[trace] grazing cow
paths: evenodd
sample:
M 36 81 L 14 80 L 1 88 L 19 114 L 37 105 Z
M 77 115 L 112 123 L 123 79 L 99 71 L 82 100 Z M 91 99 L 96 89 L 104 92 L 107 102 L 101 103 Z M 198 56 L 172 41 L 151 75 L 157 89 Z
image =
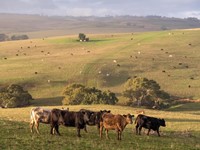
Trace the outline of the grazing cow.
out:
M 164 119 L 160 119 L 152 117 L 147 116 L 140 114 L 139 114 L 136 119 L 135 121 L 136 127 L 136 134 L 138 134 L 138 127 L 139 129 L 139 135 L 141 134 L 141 130 L 143 126 L 144 128 L 148 129 L 148 132 L 147 134 L 148 136 L 151 129 L 155 131 L 157 131 L 158 136 L 160 136 L 159 129 L 160 126 L 164 126 L 164 127 L 166 126 L 165 121 Z
M 60 135 L 59 130 L 59 125 L 64 124 L 64 118 L 63 120 L 62 110 L 58 109 L 54 109 L 51 111 L 50 120 L 51 128 L 50 133 L 52 134 L 55 132 L 52 130 L 56 129 L 54 130 L 56 131 L 58 135 Z
M 126 114 L 128 115 L 114 115 L 110 113 L 106 113 L 102 115 L 102 119 L 100 123 L 100 138 L 102 138 L 102 131 L 104 127 L 106 131 L 106 137 L 109 138 L 108 135 L 108 130 L 116 130 L 118 134 L 117 137 L 118 140 L 121 140 L 122 131 L 124 130 L 127 124 L 132 124 L 132 117 L 133 119 L 134 115 Z
M 33 132 L 33 126 L 35 126 L 36 131 L 39 135 L 39 123 L 43 123 L 48 124 L 50 123 L 50 120 L 51 110 L 38 107 L 34 108 L 32 108 L 30 114 L 30 127 L 32 134 Z
M 97 127 L 98 132 L 100 128 L 100 122 L 101 118 L 104 113 L 109 113 L 112 111 L 108 110 L 102 110 L 95 112 L 90 110 L 82 109 L 81 108 L 80 112 L 88 112 L 89 114 L 89 122 L 88 120 L 87 125 L 91 126 L 95 126 L 96 124 Z M 84 129 L 87 133 L 86 125 Z
M 51 120 L 49 119 L 51 119 L 51 115 L 53 114 L 50 109 L 46 109 L 39 107 L 35 107 L 37 108 L 33 108 L 31 109 L 30 118 L 30 127 L 32 134 L 33 132 L 33 127 L 35 126 L 36 131 L 39 135 L 40 132 L 39 131 L 39 123 L 50 124 Z M 54 134 L 54 130 L 53 128 L 53 132 Z M 63 122 L 59 123 L 62 124 L 62 123 Z
M 77 136 L 80 137 L 81 137 L 80 133 L 80 129 L 84 129 L 86 125 L 86 124 L 89 120 L 89 113 L 87 112 L 79 112 L 81 111 L 77 112 L 64 110 L 61 110 L 61 113 L 64 120 L 64 126 L 69 127 L 76 127 L 77 129 Z M 58 128 L 58 125 L 56 121 L 54 123 L 54 119 L 58 121 L 58 117 L 57 119 L 55 115 L 55 118 L 53 119 L 51 119 L 51 135 L 52 133 L 52 128 L 53 128 L 57 129 L 58 134 L 59 133 Z

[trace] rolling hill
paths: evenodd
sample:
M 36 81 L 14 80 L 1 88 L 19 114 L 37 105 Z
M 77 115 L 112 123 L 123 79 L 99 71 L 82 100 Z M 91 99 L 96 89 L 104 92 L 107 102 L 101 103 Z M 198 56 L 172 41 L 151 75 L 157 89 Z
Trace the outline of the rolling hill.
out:
M 87 35 L 91 38 L 90 42 L 77 42 L 77 36 L 69 36 L 35 39 L 20 41 L 0 42 L 0 63 L 1 69 L 0 80 L 1 84 L 19 83 L 25 87 L 36 99 L 47 98 L 54 100 L 60 97 L 63 89 L 67 84 L 74 83 L 81 83 L 88 86 L 94 86 L 101 89 L 109 89 L 118 94 L 121 100 L 120 94 L 123 90 L 123 86 L 128 78 L 136 76 L 146 77 L 154 80 L 160 84 L 161 88 L 171 94 L 179 97 L 196 99 L 200 99 L 199 87 L 200 89 L 200 66 L 198 65 L 200 56 L 199 47 L 199 36 L 200 30 L 175 30 L 171 31 L 163 31 L 139 33 L 113 34 L 95 34 Z
M 113 16 L 101 17 L 93 17 L 95 16 L 87 17 L 72 17 L 68 16 L 64 17 L 54 16 L 51 17 L 47 16 L 31 15 L 9 14 L 0 14 L 0 33 L 11 35 L 18 34 L 27 34 L 31 38 L 39 38 L 52 36 L 69 35 L 78 34 L 83 32 L 87 34 L 118 33 L 142 32 L 147 31 L 156 31 L 177 29 L 200 28 L 200 22 L 198 19 L 192 18 L 181 19 L 177 18 L 171 18 L 156 16 L 139 17 L 135 16 L 119 16 L 111 17 Z

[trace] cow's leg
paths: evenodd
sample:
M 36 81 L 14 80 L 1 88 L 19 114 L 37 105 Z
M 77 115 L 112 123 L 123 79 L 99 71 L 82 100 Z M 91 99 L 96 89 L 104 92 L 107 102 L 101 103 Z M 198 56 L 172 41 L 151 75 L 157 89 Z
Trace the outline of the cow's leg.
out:
M 56 125 L 55 128 L 55 130 L 60 137 L 59 126 L 59 125 Z M 53 129 L 54 129 L 54 128 L 53 127 Z
M 51 125 L 50 134 L 54 135 L 52 134 L 54 134 L 54 127 L 55 126 Z
M 101 123 L 100 126 L 99 130 L 100 138 L 102 138 L 103 125 L 103 123 Z
M 32 120 L 31 119 L 30 126 L 31 133 L 33 133 L 33 131 L 34 121 Z
M 77 128 L 77 136 L 80 137 L 81 137 L 80 132 L 80 128 Z
M 139 126 L 139 135 L 141 135 L 142 126 Z
M 108 133 L 108 129 L 106 129 L 106 138 L 109 139 Z
M 35 128 L 37 133 L 40 134 L 39 129 L 39 122 L 35 122 Z
M 160 136 L 159 129 L 157 129 L 157 133 L 159 137 Z
M 119 133 L 119 140 L 121 140 L 122 132 L 121 130 Z
M 87 133 L 88 132 L 85 124 L 84 131 Z
M 138 129 L 139 125 L 137 123 L 136 127 L 135 125 L 136 135 L 138 134 Z
M 151 130 L 152 129 L 148 129 L 147 135 L 149 135 L 149 134 Z
M 97 125 L 97 130 L 99 133 L 100 135 L 100 125 Z

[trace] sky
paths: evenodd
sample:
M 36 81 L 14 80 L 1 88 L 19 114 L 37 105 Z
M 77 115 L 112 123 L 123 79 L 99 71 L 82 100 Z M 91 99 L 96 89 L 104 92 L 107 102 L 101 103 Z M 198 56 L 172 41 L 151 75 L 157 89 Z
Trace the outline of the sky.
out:
M 175 17 L 180 18 L 195 17 L 200 19 L 200 0 L 0 0 L 0 13 L 7 13 L 30 14 L 35 14 L 51 16 L 101 16 L 99 17 L 106 16 L 118 16 L 122 15 L 143 16 L 154 15 L 158 16 Z

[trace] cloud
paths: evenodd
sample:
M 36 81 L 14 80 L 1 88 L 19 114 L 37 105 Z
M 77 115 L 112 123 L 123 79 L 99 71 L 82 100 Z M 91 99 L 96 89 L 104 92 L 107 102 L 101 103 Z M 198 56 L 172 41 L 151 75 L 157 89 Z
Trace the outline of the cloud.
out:
M 195 16 L 199 18 L 199 14 L 200 2 L 199 0 L 97 0 L 99 1 L 91 0 L 2 0 L 0 7 L 0 12 L 13 13 L 20 13 L 53 15 L 59 15 L 66 16 L 64 15 L 81 16 L 89 16 L 93 15 L 97 16 L 114 15 L 140 15 L 138 16 L 149 15 L 174 16 L 182 17 L 182 18 L 191 16 Z

